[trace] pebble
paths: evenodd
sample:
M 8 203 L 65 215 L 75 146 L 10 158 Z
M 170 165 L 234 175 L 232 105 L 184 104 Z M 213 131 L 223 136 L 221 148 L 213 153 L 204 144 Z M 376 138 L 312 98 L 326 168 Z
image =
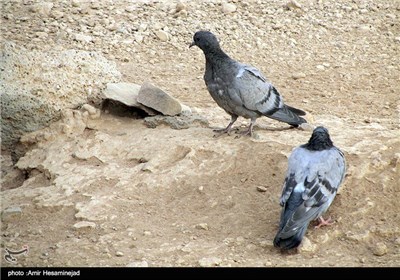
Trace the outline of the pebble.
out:
M 72 226 L 76 229 L 89 228 L 94 228 L 96 227 L 96 223 L 87 221 L 81 221 L 76 223 Z
M 59 19 L 63 17 L 64 15 L 64 13 L 60 11 L 56 10 L 52 12 L 51 17 L 55 19 Z
M 72 0 L 71 2 L 73 7 L 80 7 L 81 3 L 81 0 Z
M 115 255 L 118 257 L 120 257 L 124 256 L 124 253 L 123 252 L 117 251 Z
M 382 256 L 388 253 L 388 249 L 385 243 L 381 242 L 377 242 L 372 248 L 372 253 L 376 256 Z
M 97 109 L 89 104 L 84 104 L 82 107 L 82 109 L 87 111 L 90 115 L 94 115 L 97 114 Z
M 208 267 L 219 266 L 222 261 L 220 258 L 216 257 L 206 257 L 208 258 L 203 258 L 199 260 L 199 263 L 200 267 Z
M 289 9 L 302 9 L 302 7 L 297 1 L 293 0 L 292 0 L 288 2 L 285 6 Z
M 8 221 L 16 217 L 17 217 L 21 216 L 22 212 L 22 211 L 21 207 L 17 206 L 11 206 L 13 207 L 9 207 L 2 211 L 1 216 L 1 220 L 4 221 Z
M 145 231 L 144 230 L 143 235 L 147 236 L 151 236 L 152 234 L 152 232 L 150 231 Z
M 304 237 L 301 244 L 298 249 L 300 253 L 301 252 L 315 252 L 317 248 L 316 244 L 314 244 L 306 237 Z
M 142 43 L 144 39 L 144 36 L 143 36 L 139 34 L 135 34 L 134 36 L 134 40 L 138 43 Z
M 157 30 L 155 33 L 158 38 L 159 39 L 164 42 L 168 41 L 170 37 L 169 33 L 166 32 L 162 30 Z
M 270 248 L 274 247 L 273 242 L 272 240 L 263 240 L 259 242 L 259 246 L 263 248 L 272 247 Z
M 182 2 L 178 2 L 176 5 L 175 10 L 176 13 L 179 13 L 180 11 L 187 10 L 187 6 L 183 3 Z
M 147 267 L 149 266 L 147 261 L 134 261 L 136 262 L 132 262 L 126 265 L 126 267 Z
M 88 43 L 92 41 L 93 40 L 91 36 L 82 34 L 77 33 L 79 34 L 75 34 L 74 37 L 75 40 L 81 42 Z
M 194 226 L 196 227 L 194 228 L 198 229 L 209 230 L 209 227 L 207 223 L 200 223 Z
M 267 190 L 267 188 L 262 186 L 257 186 L 256 190 L 257 188 L 257 191 L 262 192 L 266 192 Z
M 306 77 L 306 74 L 302 72 L 300 72 L 292 74 L 292 78 L 295 80 L 301 79 Z
M 221 9 L 223 13 L 227 14 L 235 12 L 237 9 L 236 5 L 231 3 L 228 3 L 224 2 L 223 4 L 222 2 L 222 6 Z

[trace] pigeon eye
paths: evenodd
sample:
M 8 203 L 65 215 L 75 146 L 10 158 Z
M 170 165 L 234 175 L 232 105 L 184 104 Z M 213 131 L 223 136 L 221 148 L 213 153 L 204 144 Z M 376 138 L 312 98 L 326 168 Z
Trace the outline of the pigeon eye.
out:
M 201 39 L 197 37 L 195 39 L 196 43 L 197 42 Z

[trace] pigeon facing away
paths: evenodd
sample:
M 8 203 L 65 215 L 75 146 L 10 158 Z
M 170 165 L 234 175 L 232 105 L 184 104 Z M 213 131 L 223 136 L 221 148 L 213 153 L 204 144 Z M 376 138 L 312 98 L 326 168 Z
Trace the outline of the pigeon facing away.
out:
M 346 162 L 343 154 L 338 148 L 334 146 L 331 140 L 327 129 L 321 126 L 315 128 L 308 143 L 299 146 L 293 150 L 288 160 L 288 167 L 286 177 L 284 181 L 282 194 L 280 203 L 283 208 L 281 214 L 279 229 L 274 240 L 274 246 L 287 250 L 297 247 L 301 242 L 309 224 L 312 220 L 319 219 L 320 223 L 317 227 L 329 224 L 329 219 L 325 221 L 322 216 L 327 210 L 336 196 L 337 191 L 343 180 L 346 170 Z
M 204 52 L 206 63 L 204 78 L 207 88 L 214 101 L 231 116 L 231 120 L 228 126 L 224 129 L 216 131 L 227 133 L 231 130 L 232 126 L 239 116 L 252 119 L 248 128 L 245 134 L 252 135 L 252 130 L 257 118 L 264 116 L 283 122 L 287 123 L 295 127 L 307 121 L 299 116 L 306 115 L 304 111 L 285 105 L 282 98 L 274 86 L 270 84 L 260 71 L 256 68 L 236 61 L 228 56 L 220 47 L 219 43 L 215 35 L 208 31 L 199 31 L 194 34 L 193 41 L 189 47 L 196 45 Z

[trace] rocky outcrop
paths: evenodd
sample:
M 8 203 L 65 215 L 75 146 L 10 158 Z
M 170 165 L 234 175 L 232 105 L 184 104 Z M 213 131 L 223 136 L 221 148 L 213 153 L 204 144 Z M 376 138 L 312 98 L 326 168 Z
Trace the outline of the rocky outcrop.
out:
M 0 60 L 1 73 L 0 80 L 1 102 L 1 123 L 2 149 L 11 149 L 16 143 L 22 134 L 26 132 L 31 132 L 44 127 L 53 121 L 60 118 L 60 110 L 76 108 L 87 102 L 87 100 L 100 94 L 107 82 L 119 81 L 121 76 L 114 63 L 106 60 L 100 53 L 76 50 L 61 50 L 55 49 L 48 52 L 42 52 L 37 50 L 29 51 L 11 42 L 3 42 Z

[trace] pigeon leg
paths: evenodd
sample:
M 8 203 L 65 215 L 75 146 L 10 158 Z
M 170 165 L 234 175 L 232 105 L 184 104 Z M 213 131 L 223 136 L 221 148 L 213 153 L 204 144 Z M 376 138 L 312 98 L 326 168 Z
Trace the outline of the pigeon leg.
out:
M 256 119 L 251 119 L 249 126 L 247 130 L 241 133 L 243 135 L 249 135 L 251 138 L 253 135 L 253 127 L 256 121 Z
M 231 120 L 227 127 L 223 129 L 216 129 L 212 131 L 217 132 L 221 134 L 226 133 L 230 134 L 229 133 L 231 130 L 234 123 L 237 120 L 238 116 L 234 115 L 232 115 L 231 118 Z
M 318 218 L 319 223 L 316 227 L 315 225 L 315 228 L 319 228 L 323 226 L 325 226 L 332 225 L 333 223 L 333 221 L 332 221 L 330 216 L 327 220 L 324 220 L 322 216 Z

